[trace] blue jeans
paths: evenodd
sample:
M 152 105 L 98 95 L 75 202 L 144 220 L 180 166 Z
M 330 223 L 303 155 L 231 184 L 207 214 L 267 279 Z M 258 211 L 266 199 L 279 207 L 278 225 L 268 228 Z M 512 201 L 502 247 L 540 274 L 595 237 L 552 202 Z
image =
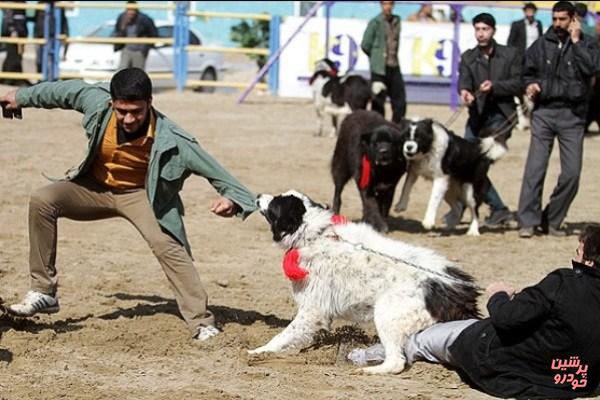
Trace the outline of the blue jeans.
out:
M 476 124 L 470 117 L 465 128 L 464 138 L 468 141 L 473 142 L 477 140 L 479 132 L 482 128 L 498 129 L 498 128 L 502 129 L 506 128 L 508 123 L 506 118 L 501 112 L 492 112 L 485 120 L 484 124 Z M 489 183 L 489 188 L 485 194 L 484 198 L 484 202 L 490 206 L 491 212 L 503 210 L 507 208 L 491 181 Z

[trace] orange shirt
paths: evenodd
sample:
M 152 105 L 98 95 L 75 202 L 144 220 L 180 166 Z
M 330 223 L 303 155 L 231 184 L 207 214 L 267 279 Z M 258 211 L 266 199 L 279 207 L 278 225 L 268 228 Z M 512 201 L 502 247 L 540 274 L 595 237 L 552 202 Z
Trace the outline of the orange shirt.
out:
M 147 134 L 131 141 L 118 144 L 117 135 L 117 122 L 115 113 L 113 112 L 108 124 L 98 153 L 92 167 L 92 176 L 99 182 L 106 186 L 119 189 L 140 188 L 144 187 L 150 156 L 150 152 L 154 139 L 156 119 L 153 111 L 150 111 L 150 121 Z

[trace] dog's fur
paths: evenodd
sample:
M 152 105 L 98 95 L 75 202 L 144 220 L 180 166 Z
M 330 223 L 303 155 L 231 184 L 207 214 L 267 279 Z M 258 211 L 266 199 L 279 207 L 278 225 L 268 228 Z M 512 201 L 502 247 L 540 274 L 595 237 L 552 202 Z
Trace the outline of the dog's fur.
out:
M 379 337 L 385 349 L 385 360 L 381 365 L 364 368 L 364 372 L 373 374 L 400 373 L 405 367 L 404 349 L 408 336 L 430 326 L 436 322 L 479 317 L 476 301 L 478 292 L 471 276 L 462 271 L 447 259 L 431 250 L 388 239 L 375 231 L 366 223 L 333 224 L 333 213 L 299 192 L 291 191 L 278 196 L 258 195 L 257 207 L 270 224 L 274 239 L 284 250 L 295 249 L 299 252 L 299 265 L 309 273 L 303 279 L 292 281 L 293 296 L 298 306 L 297 314 L 292 322 L 265 345 L 248 352 L 254 354 L 299 349 L 309 345 L 319 329 L 328 329 L 333 319 L 341 318 L 357 322 L 374 322 Z
M 363 208 L 363 220 L 371 225 L 380 232 L 388 232 L 388 226 L 386 221 L 391 207 L 396 186 L 406 169 L 406 163 L 402 153 L 402 127 L 388 122 L 379 114 L 373 111 L 357 110 L 347 117 L 342 123 L 331 163 L 331 173 L 335 187 L 333 202 L 333 213 L 339 213 L 341 206 L 341 196 L 344 186 L 352 176 L 356 182 L 361 197 Z M 362 160 L 365 155 L 371 164 L 371 172 L 368 186 L 361 188 L 359 184 L 362 173 Z
M 309 80 L 312 90 L 318 121 L 317 131 L 316 135 L 319 136 L 323 135 L 323 129 L 324 121 L 327 116 L 331 116 L 332 124 L 330 136 L 335 136 L 337 132 L 338 128 L 345 117 L 355 110 L 362 109 L 366 109 L 371 98 L 371 93 L 369 82 L 361 76 L 353 75 L 338 76 L 338 71 L 334 62 L 328 59 L 324 59 L 317 62 L 314 74 Z
M 452 228 L 459 223 L 462 211 L 461 204 L 467 207 L 471 214 L 471 221 L 467 235 L 479 236 L 478 209 L 489 186 L 487 175 L 490 165 L 504 155 L 507 149 L 501 138 L 486 135 L 492 132 L 481 132 L 481 138 L 476 142 L 470 142 L 456 135 L 439 123 L 429 119 L 411 120 L 409 133 L 403 145 L 403 153 L 407 161 L 407 177 L 404 184 L 400 200 L 395 207 L 395 211 L 401 212 L 407 209 L 410 192 L 418 177 L 422 176 L 433 181 L 432 191 L 422 224 L 425 229 L 432 229 L 435 224 L 436 216 L 441 201 L 445 198 L 452 209 L 446 221 L 448 226 Z

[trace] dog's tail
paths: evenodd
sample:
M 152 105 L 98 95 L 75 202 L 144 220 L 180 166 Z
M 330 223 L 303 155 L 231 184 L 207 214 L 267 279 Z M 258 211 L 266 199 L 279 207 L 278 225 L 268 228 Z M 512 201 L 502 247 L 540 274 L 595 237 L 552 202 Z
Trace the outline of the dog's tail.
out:
M 480 144 L 481 153 L 487 158 L 493 162 L 496 161 L 506 154 L 507 150 L 505 145 L 497 141 L 495 137 L 492 136 L 481 139 Z

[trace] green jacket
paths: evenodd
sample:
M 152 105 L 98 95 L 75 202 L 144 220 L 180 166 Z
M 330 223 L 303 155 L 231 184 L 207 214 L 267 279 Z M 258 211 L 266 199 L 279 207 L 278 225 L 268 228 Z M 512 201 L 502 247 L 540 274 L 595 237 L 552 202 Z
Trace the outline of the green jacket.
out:
M 379 15 L 370 20 L 362 38 L 361 47 L 362 49 L 369 58 L 370 64 L 370 72 L 381 75 L 385 75 L 386 59 L 387 48 L 386 43 L 386 34 L 385 23 L 383 14 L 379 14 Z M 393 25 L 397 25 L 398 32 L 400 32 L 400 17 L 396 15 L 393 15 Z
M 191 254 L 182 218 L 185 209 L 178 193 L 182 188 L 185 179 L 193 173 L 205 177 L 220 194 L 236 203 L 241 209 L 237 216 L 245 218 L 255 210 L 255 196 L 232 176 L 215 160 L 201 148 L 196 139 L 155 109 L 157 118 L 154 144 L 152 146 L 145 186 L 149 201 L 159 224 L 185 246 L 186 250 Z M 110 104 L 111 99 L 107 83 L 91 85 L 79 80 L 71 80 L 57 83 L 43 83 L 27 88 L 22 88 L 17 93 L 17 102 L 24 107 L 73 109 L 84 114 L 82 124 L 89 142 L 87 153 L 81 164 L 70 169 L 63 180 L 71 180 L 84 175 L 89 171 L 100 146 L 112 111 Z

